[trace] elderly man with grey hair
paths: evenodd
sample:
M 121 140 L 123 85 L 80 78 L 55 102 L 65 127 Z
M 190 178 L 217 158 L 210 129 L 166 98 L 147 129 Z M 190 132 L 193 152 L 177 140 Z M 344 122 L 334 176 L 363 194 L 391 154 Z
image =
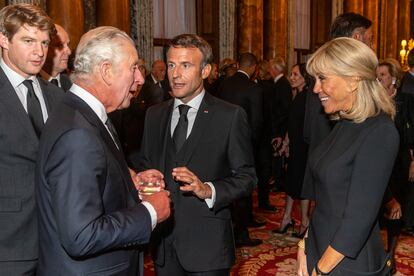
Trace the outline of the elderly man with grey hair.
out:
M 164 190 L 146 197 L 141 202 L 139 198 L 118 141 L 117 135 L 106 114 L 123 106 L 129 99 L 128 93 L 144 80 L 137 67 L 138 55 L 131 39 L 123 32 L 113 27 L 99 27 L 88 32 L 82 37 L 77 49 L 75 61 L 74 84 L 54 113 L 50 116 L 41 138 L 37 171 L 36 197 L 38 201 L 40 246 L 38 275 L 137 275 L 143 271 L 142 254 L 139 246 L 148 242 L 152 231 L 156 224 L 166 219 L 170 213 L 169 193 Z M 162 178 L 162 174 L 155 170 L 147 170 L 133 177 L 137 181 L 156 176 Z

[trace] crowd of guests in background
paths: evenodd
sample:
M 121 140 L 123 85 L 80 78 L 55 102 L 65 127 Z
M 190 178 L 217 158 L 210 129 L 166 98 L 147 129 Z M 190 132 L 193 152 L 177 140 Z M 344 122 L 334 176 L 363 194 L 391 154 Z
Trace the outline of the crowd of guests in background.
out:
M 76 50 L 72 71 L 67 69 L 71 52 L 68 33 L 36 6 L 22 4 L 8 6 L 0 11 L 0 45 L 3 51 L 0 66 L 0 127 L 8 130 L 0 135 L 0 239 L 0 275 L 75 275 L 106 272 L 110 275 L 136 275 L 143 270 L 141 245 L 151 242 L 156 275 L 228 275 L 235 260 L 234 247 L 257 246 L 263 241 L 250 237 L 248 228 L 265 226 L 266 222 L 254 215 L 252 191 L 257 188 L 258 208 L 264 212 L 276 212 L 269 199 L 270 190 L 287 194 L 280 226 L 272 233 L 287 234 L 290 228 L 298 239 L 298 275 L 357 275 L 368 272 L 384 275 L 395 269 L 394 255 L 399 235 L 403 232 L 414 235 L 414 50 L 408 54 L 409 71 L 404 74 L 397 60 L 390 58 L 379 61 L 372 50 L 371 20 L 354 13 L 346 13 L 337 17 L 331 27 L 331 40 L 319 48 L 306 63 L 298 63 L 288 69 L 282 56 L 260 61 L 253 53 L 241 53 L 237 60 L 226 58 L 214 64 L 210 45 L 198 35 L 184 34 L 172 39 L 166 50 L 166 61 L 155 59 L 149 71 L 128 35 L 114 27 L 102 27 L 91 30 L 82 37 Z M 158 178 L 162 192 L 138 198 L 139 184 Z M 291 214 L 295 200 L 299 201 L 301 220 L 296 226 Z M 387 253 L 380 238 L 379 224 L 387 230 Z

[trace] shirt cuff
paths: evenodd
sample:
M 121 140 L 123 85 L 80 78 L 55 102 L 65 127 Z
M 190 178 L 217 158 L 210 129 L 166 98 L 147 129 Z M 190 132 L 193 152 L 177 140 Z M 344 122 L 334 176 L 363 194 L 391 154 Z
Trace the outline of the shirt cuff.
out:
M 149 202 L 144 201 L 140 202 L 146 207 L 149 213 L 151 218 L 152 229 L 153 231 L 156 226 L 157 222 L 157 214 L 154 208 Z
M 214 185 L 213 186 L 212 182 L 205 182 L 205 184 L 209 185 L 212 191 L 212 193 L 211 198 L 206 198 L 205 201 L 208 207 L 211 209 L 213 208 L 215 203 L 216 197 L 216 193 Z

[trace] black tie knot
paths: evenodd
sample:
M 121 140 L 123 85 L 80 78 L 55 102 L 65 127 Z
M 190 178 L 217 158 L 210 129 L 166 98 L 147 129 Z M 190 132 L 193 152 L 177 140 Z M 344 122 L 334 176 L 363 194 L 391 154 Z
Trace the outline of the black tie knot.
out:
M 182 104 L 178 106 L 179 110 L 180 116 L 186 116 L 190 108 L 190 106 L 183 104 Z
M 34 92 L 33 87 L 32 80 L 27 79 L 23 81 L 23 85 L 28 89 L 28 93 L 32 93 Z
M 58 80 L 54 78 L 50 80 L 51 83 L 57 86 L 59 86 L 58 81 Z

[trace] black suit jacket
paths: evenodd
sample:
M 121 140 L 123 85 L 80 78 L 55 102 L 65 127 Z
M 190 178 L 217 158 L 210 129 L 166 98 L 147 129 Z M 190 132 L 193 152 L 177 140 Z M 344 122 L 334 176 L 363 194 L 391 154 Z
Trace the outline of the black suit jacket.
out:
M 38 237 L 37 222 L 34 193 L 35 169 L 35 164 L 38 152 L 39 140 L 33 128 L 30 120 L 13 87 L 1 68 L 0 70 L 0 183 L 0 261 L 12 261 L 35 260 L 38 256 Z M 55 86 L 43 80 L 38 78 L 47 108 L 49 116 L 62 94 L 61 90 Z M 0 275 L 4 275 L 0 264 Z
M 60 76 L 60 78 L 61 88 L 66 92 L 70 90 L 68 89 L 70 89 L 72 85 L 72 81 L 70 79 L 68 75 L 62 73 Z
M 154 239 L 154 244 L 156 248 L 154 257 L 157 264 L 162 265 L 166 256 L 164 251 L 165 239 L 169 232 L 173 231 L 175 246 L 180 262 L 187 271 L 206 271 L 231 268 L 235 259 L 233 233 L 230 210 L 231 203 L 238 198 L 249 195 L 256 180 L 250 138 L 250 132 L 245 113 L 242 108 L 224 102 L 206 93 L 201 104 L 190 135 L 182 148 L 183 160 L 178 166 L 186 166 L 202 181 L 212 181 L 216 191 L 216 201 L 213 208 L 209 209 L 205 202 L 192 195 L 181 193 L 176 183 L 167 182 L 166 187 L 171 193 L 174 209 L 171 219 L 160 225 Z M 173 104 L 173 99 L 152 107 L 147 111 L 140 161 L 141 168 L 156 168 L 163 172 L 165 176 L 171 175 L 171 171 L 165 171 L 168 140 L 171 136 L 170 126 Z
M 218 95 L 221 99 L 240 106 L 244 109 L 247 114 L 249 123 L 252 130 L 252 140 L 254 149 L 256 150 L 262 135 L 263 121 L 263 94 L 262 89 L 259 85 L 252 81 L 243 73 L 237 72 L 236 74 L 226 79 L 224 79 L 220 85 Z
M 167 74 L 164 79 L 161 81 L 160 82 L 163 93 L 163 100 L 167 100 L 172 98 L 169 92 L 171 89 L 168 78 Z M 152 78 L 151 74 L 150 74 L 146 76 L 145 80 L 145 84 L 151 84 L 155 85 L 154 79 Z
M 404 93 L 410 94 L 410 95 L 414 96 L 414 77 L 410 72 L 406 72 L 402 80 L 401 85 L 401 91 Z
M 137 98 L 137 99 L 141 104 L 147 108 L 153 105 L 161 102 L 164 101 L 164 92 L 162 88 L 157 84 L 154 83 L 151 77 L 150 78 L 151 80 L 146 79 L 146 80 Z
M 288 122 L 289 110 L 292 99 L 292 91 L 291 86 L 288 80 L 285 76 L 282 76 L 275 84 L 274 82 L 272 89 L 274 94 L 272 104 L 272 137 L 284 137 L 286 133 L 287 129 Z
M 137 245 L 147 243 L 151 233 L 151 219 L 148 211 L 140 202 L 128 171 L 122 152 L 117 149 L 104 125 L 89 106 L 73 93 L 67 93 L 54 114 L 50 118 L 43 132 L 40 144 L 37 172 L 36 196 L 38 201 L 39 215 L 40 248 L 38 275 L 90 275 L 137 275 L 139 267 Z

